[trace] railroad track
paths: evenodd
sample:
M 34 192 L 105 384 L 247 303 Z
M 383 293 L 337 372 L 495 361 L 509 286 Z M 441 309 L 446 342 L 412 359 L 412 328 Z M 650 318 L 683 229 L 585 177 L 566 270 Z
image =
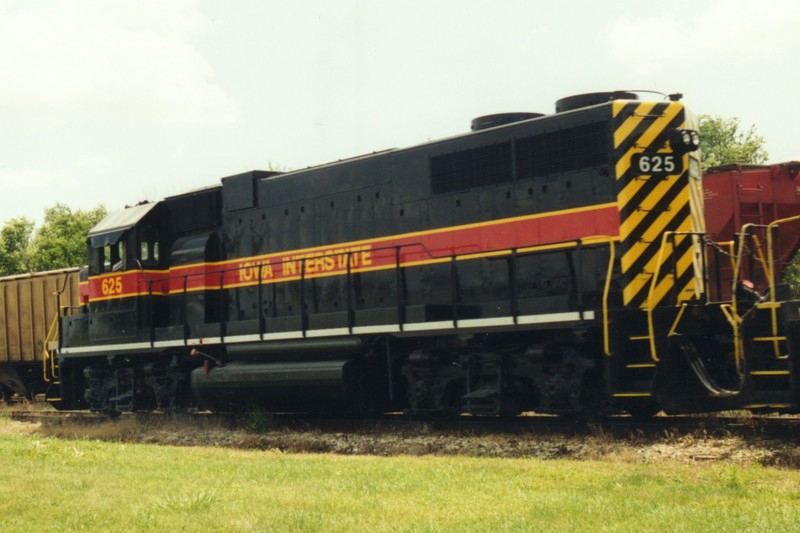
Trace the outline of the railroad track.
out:
M 263 431 L 282 429 L 306 431 L 367 433 L 400 432 L 412 433 L 541 435 L 546 434 L 573 436 L 604 434 L 616 437 L 627 437 L 633 435 L 656 437 L 660 435 L 671 436 L 701 432 L 710 436 L 736 436 L 791 440 L 800 439 L 800 416 L 749 415 L 731 416 L 698 415 L 690 416 L 657 416 L 646 420 L 636 419 L 626 416 L 612 416 L 592 422 L 579 421 L 544 415 L 529 415 L 510 418 L 477 417 L 469 416 L 421 419 L 407 417 L 401 414 L 390 414 L 369 418 L 346 418 L 323 415 L 272 414 L 242 415 L 203 412 L 193 413 L 127 413 L 115 418 L 102 414 L 82 411 L 28 410 L 10 410 L 12 420 L 34 422 L 50 425 L 112 423 L 131 419 L 165 425 L 172 423 L 185 423 L 226 427 L 232 429 Z

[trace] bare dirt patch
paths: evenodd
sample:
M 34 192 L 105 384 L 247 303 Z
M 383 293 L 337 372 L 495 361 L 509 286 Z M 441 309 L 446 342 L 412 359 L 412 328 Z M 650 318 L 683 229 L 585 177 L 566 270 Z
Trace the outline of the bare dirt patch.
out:
M 386 456 L 409 455 L 458 455 L 479 457 L 596 460 L 632 463 L 658 463 L 662 462 L 758 464 L 796 469 L 800 468 L 800 452 L 796 442 L 725 434 L 716 436 L 700 429 L 684 435 L 671 431 L 649 436 L 638 431 L 626 436 L 611 436 L 598 427 L 576 435 L 541 432 L 526 434 L 480 434 L 458 431 L 414 430 L 383 431 L 373 430 L 341 431 L 277 428 L 255 431 L 213 422 L 197 423 L 170 420 L 156 421 L 124 418 L 92 424 L 71 422 L 52 424 L 33 422 L 0 421 L 0 434 L 38 434 L 44 436 L 179 446 L 205 446 L 279 451 L 283 453 L 321 453 Z
M 11 420 L 2 420 L 0 423 L 0 436 L 9 435 L 14 435 L 16 436 L 32 434 L 37 432 L 40 428 L 40 424 L 34 424 Z

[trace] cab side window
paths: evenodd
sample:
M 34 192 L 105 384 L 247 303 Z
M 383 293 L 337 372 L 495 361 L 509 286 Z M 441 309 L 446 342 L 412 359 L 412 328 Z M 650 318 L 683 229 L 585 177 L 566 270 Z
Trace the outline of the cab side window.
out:
M 158 266 L 160 259 L 160 255 L 159 244 L 156 231 L 150 229 L 146 229 L 141 232 L 140 237 L 139 255 L 138 259 L 143 266 Z
M 123 270 L 124 266 L 125 254 L 124 242 L 121 240 L 113 244 L 106 245 L 103 250 L 103 272 L 115 272 Z
M 125 265 L 125 245 L 123 240 L 90 249 L 90 274 L 95 275 L 106 273 L 121 271 Z
M 159 243 L 155 241 L 148 241 L 146 242 L 141 242 L 140 251 L 140 261 L 144 264 L 154 265 L 159 263 Z

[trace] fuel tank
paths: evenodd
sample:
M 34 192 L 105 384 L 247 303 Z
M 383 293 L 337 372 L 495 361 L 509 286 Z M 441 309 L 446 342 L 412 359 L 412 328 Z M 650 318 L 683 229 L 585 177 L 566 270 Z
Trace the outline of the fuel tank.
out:
M 233 362 L 222 366 L 199 368 L 191 372 L 191 389 L 201 405 L 207 408 L 223 411 L 259 408 L 274 412 L 336 411 L 351 410 L 358 406 L 360 393 L 363 389 L 364 366 L 362 361 L 350 359 L 336 359 L 320 361 L 263 362 Z

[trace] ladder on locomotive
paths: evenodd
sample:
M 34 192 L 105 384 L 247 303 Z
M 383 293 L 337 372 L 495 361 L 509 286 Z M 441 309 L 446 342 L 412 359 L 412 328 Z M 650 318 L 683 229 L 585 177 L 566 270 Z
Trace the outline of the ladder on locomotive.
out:
M 747 374 L 753 386 L 754 394 L 750 401 L 745 407 L 751 409 L 789 409 L 798 407 L 798 398 L 796 380 L 792 367 L 791 352 L 786 332 L 787 326 L 777 317 L 783 304 L 779 302 L 769 301 L 756 304 L 752 311 L 754 315 L 748 327 L 743 330 L 743 341 L 748 343 L 747 360 Z
M 800 322 L 796 305 L 787 305 L 788 301 L 779 301 L 777 277 L 781 254 L 776 239 L 780 226 L 785 224 L 800 221 L 800 215 L 774 221 L 768 224 L 745 224 L 740 235 L 739 251 L 734 268 L 734 280 L 739 280 L 743 267 L 743 258 L 746 250 L 750 250 L 757 260 L 756 264 L 762 269 L 766 284 L 766 294 L 762 296 L 754 292 L 754 300 L 749 308 L 744 308 L 735 296 L 731 303 L 732 326 L 739 329 L 737 350 L 745 364 L 745 370 L 749 383 L 750 395 L 744 407 L 751 409 L 800 409 L 800 377 L 798 373 Z M 766 243 L 764 247 L 755 233 L 756 228 L 763 230 L 766 236 Z
M 660 361 L 659 353 L 668 337 L 675 335 L 675 331 L 687 308 L 681 297 L 676 292 L 680 289 L 673 283 L 677 276 L 675 265 L 662 276 L 662 272 L 670 257 L 669 250 L 675 248 L 677 239 L 699 239 L 703 235 L 693 232 L 664 232 L 653 272 L 644 272 L 639 275 L 648 276 L 648 293 L 644 304 L 639 308 L 621 310 L 617 319 L 625 325 L 617 329 L 621 332 L 615 356 L 617 360 L 612 365 L 611 396 L 629 410 L 637 411 L 640 406 L 646 411 L 646 407 L 652 400 L 653 393 L 652 389 L 657 365 Z M 659 305 L 654 296 L 659 282 L 664 279 L 673 279 L 671 292 L 674 305 Z

